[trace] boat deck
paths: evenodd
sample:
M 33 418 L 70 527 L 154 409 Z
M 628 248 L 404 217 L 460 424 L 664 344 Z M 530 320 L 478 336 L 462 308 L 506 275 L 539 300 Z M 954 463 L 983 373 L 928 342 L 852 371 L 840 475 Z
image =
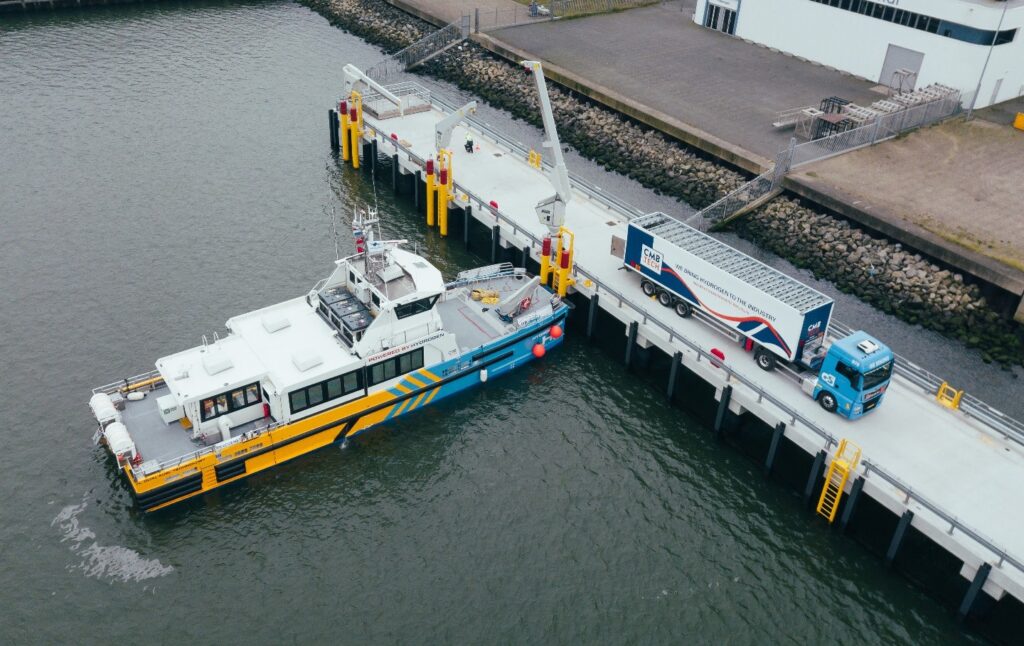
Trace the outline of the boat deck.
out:
M 183 457 L 221 440 L 219 435 L 211 436 L 205 441 L 191 438 L 192 431 L 178 422 L 167 425 L 161 418 L 156 399 L 171 392 L 165 384 L 153 390 L 142 391 L 146 394 L 144 399 L 137 401 L 126 401 L 121 417 L 144 463 L 154 460 L 162 463 Z M 230 430 L 232 437 L 236 437 L 254 428 L 265 425 L 272 420 L 268 417 L 236 426 Z
M 753 413 L 771 426 L 785 424 L 785 436 L 812 455 L 824 451 L 831 456 L 838 439 L 846 438 L 862 447 L 864 459 L 857 475 L 865 477 L 864 492 L 897 514 L 913 511 L 912 525 L 964 561 L 964 576 L 970 577 L 982 562 L 999 563 L 989 576 L 983 590 L 998 597 L 1003 589 L 1024 600 L 1024 541 L 1024 514 L 1009 512 L 1024 507 L 1024 448 L 1004 433 L 972 417 L 940 406 L 933 394 L 898 374 L 893 380 L 882 406 L 856 422 L 825 412 L 780 370 L 769 374 L 757 368 L 750 356 L 696 318 L 682 319 L 642 295 L 636 275 L 622 270 L 621 260 L 610 254 L 613 236 L 625 238 L 627 219 L 636 215 L 609 199 L 593 199 L 577 185 L 572 200 L 566 207 L 566 226 L 575 234 L 577 290 L 589 298 L 598 292 L 600 307 L 625 324 L 638 324 L 637 343 L 642 347 L 656 346 L 670 356 L 679 353 L 684 366 L 715 386 L 719 399 L 727 385 L 731 396 L 730 411 Z M 544 174 L 527 163 L 527 157 L 499 134 L 474 125 L 475 154 L 453 149 L 455 195 L 472 206 L 472 216 L 488 228 L 499 225 L 501 242 L 515 248 L 530 247 L 533 259 L 539 259 L 539 243 L 547 231 L 535 215 L 535 204 L 554 193 Z M 375 140 L 381 156 L 397 155 L 403 173 L 422 171 L 423 161 L 434 154 L 434 125 L 446 115 L 437 102 L 433 110 L 380 121 L 366 116 L 365 140 Z M 712 348 L 724 349 L 727 358 L 717 366 L 705 360 Z M 463 141 L 467 128 L 456 127 L 452 141 Z M 499 218 L 487 205 L 496 202 Z
M 445 330 L 455 333 L 460 350 L 465 351 L 477 348 L 513 331 L 515 326 L 500 320 L 495 310 L 497 305 L 472 300 L 469 295 L 472 288 L 491 289 L 498 291 L 501 299 L 507 296 L 523 285 L 520 280 L 513 278 L 502 278 L 483 282 L 450 290 L 436 306 L 442 319 Z M 545 308 L 549 302 L 539 294 L 551 295 L 542 287 L 538 287 L 537 293 L 529 309 L 522 313 L 521 317 L 528 316 Z

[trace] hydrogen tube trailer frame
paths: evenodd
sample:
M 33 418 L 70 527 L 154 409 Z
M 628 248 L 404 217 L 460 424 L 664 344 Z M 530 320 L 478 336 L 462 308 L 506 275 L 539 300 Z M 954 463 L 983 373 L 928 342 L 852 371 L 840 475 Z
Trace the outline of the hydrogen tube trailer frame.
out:
M 773 370 L 778 362 L 814 373 L 815 377 L 802 377 L 801 388 L 828 410 L 854 419 L 878 406 L 892 373 L 892 352 L 868 333 L 858 332 L 857 342 L 826 344 L 826 336 L 834 303 L 831 298 L 712 237 L 662 213 L 651 213 L 629 221 L 623 254 L 624 267 L 640 274 L 643 292 L 686 318 L 697 308 L 713 320 L 747 339 L 746 349 L 753 349 L 756 363 L 764 370 Z

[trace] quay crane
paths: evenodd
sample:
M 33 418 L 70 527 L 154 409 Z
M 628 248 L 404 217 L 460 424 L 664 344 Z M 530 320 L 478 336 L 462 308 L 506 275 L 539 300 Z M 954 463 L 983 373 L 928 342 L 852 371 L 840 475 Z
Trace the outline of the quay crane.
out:
M 564 224 L 566 204 L 572 199 L 571 187 L 558 136 L 542 66 L 539 61 L 523 60 L 520 65 L 532 72 L 537 87 L 542 118 L 547 138 L 541 146 L 552 150 L 553 166 L 548 179 L 555 191 L 555 195 L 538 203 L 535 209 L 539 218 L 554 233 Z
M 542 146 L 551 150 L 553 162 L 551 170 L 546 176 L 554 189 L 554 195 L 538 202 L 535 208 L 539 220 L 548 227 L 550 234 L 543 239 L 540 263 L 540 280 L 545 285 L 552 276 L 552 286 L 561 297 L 566 296 L 569 287 L 575 284 L 575 279 L 570 275 L 574 256 L 574 234 L 564 226 L 566 205 L 572 198 L 572 190 L 559 139 L 544 75 L 542 65 L 539 61 L 523 60 L 520 65 L 532 72 L 537 88 L 541 114 L 546 136 Z M 554 268 L 551 263 L 552 241 L 556 243 L 556 254 Z M 538 157 L 536 167 L 543 172 L 543 167 Z

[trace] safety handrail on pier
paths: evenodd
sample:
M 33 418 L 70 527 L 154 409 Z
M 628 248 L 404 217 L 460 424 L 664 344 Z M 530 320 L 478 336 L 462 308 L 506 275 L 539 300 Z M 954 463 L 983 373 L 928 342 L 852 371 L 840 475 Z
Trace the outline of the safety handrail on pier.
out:
M 758 402 L 766 401 L 772 404 L 792 426 L 799 424 L 823 439 L 825 452 L 840 444 L 836 437 L 749 379 L 735 372 L 717 357 L 696 343 L 678 335 L 674 329 L 622 294 L 601 282 L 599 278 L 575 264 L 572 272 L 589 280 L 592 285 L 586 287 L 595 294 L 603 294 L 616 299 L 620 308 L 627 306 L 639 315 L 643 323 L 650 323 L 666 333 L 668 343 L 681 345 L 696 355 L 696 362 L 703 360 L 724 371 L 727 385 L 735 383 L 743 386 L 756 396 Z M 999 557 L 998 568 L 1005 562 L 1024 573 L 1024 564 L 978 532 L 925 498 L 919 495 L 881 467 L 864 459 L 861 464 L 865 474 L 874 473 L 904 494 L 907 502 L 914 500 L 984 548 Z M 482 198 L 455 182 L 454 188 L 479 210 L 489 212 L 498 224 L 503 222 L 513 230 L 514 235 L 520 235 L 530 240 L 532 249 L 542 247 L 542 241 Z M 1006 416 L 983 404 L 969 412 L 973 403 L 965 396 L 961 409 L 977 419 L 1001 432 L 1009 428 L 996 420 L 1011 420 Z M 897 372 L 907 380 L 927 390 L 937 378 L 909 361 L 897 358 Z M 370 124 L 366 124 L 368 131 L 402 152 L 414 163 L 424 167 L 426 160 L 418 156 L 408 147 L 380 132 Z M 526 152 L 520 145 L 509 145 L 511 141 L 474 121 L 473 125 L 496 142 L 509 148 L 511 152 Z M 833 320 L 831 326 L 838 335 L 845 336 L 850 333 L 849 328 Z M 611 209 L 618 207 L 601 193 L 596 193 L 597 198 Z M 572 187 L 585 192 L 586 181 L 574 178 Z M 1024 433 L 1013 433 L 1006 436 L 1024 445 Z M 627 220 L 639 211 L 633 207 L 627 207 L 622 219 Z M 442 107 L 448 106 L 447 102 L 432 99 Z M 1012 420 L 1014 428 L 1022 426 L 1016 420 Z
M 1024 573 L 1024 563 L 993 543 L 990 539 L 964 524 L 960 520 L 944 511 L 936 504 L 917 493 L 909 486 L 865 458 L 862 462 L 864 469 L 863 477 L 867 478 L 871 473 L 875 473 L 890 485 L 903 493 L 905 497 L 905 505 L 913 501 L 937 516 L 950 525 L 949 534 L 959 531 L 1001 559 L 994 566 L 1000 569 L 1004 562 L 1009 563 L 1020 571 Z

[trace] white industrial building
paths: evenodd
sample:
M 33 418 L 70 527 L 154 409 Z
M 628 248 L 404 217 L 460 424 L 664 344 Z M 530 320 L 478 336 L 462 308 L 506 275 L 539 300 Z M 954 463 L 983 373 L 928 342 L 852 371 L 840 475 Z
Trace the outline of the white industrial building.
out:
M 1024 0 L 698 0 L 693 19 L 696 23 L 889 86 L 908 89 L 938 82 L 963 91 L 967 105 L 982 79 L 975 106 L 979 108 L 1024 95 Z

